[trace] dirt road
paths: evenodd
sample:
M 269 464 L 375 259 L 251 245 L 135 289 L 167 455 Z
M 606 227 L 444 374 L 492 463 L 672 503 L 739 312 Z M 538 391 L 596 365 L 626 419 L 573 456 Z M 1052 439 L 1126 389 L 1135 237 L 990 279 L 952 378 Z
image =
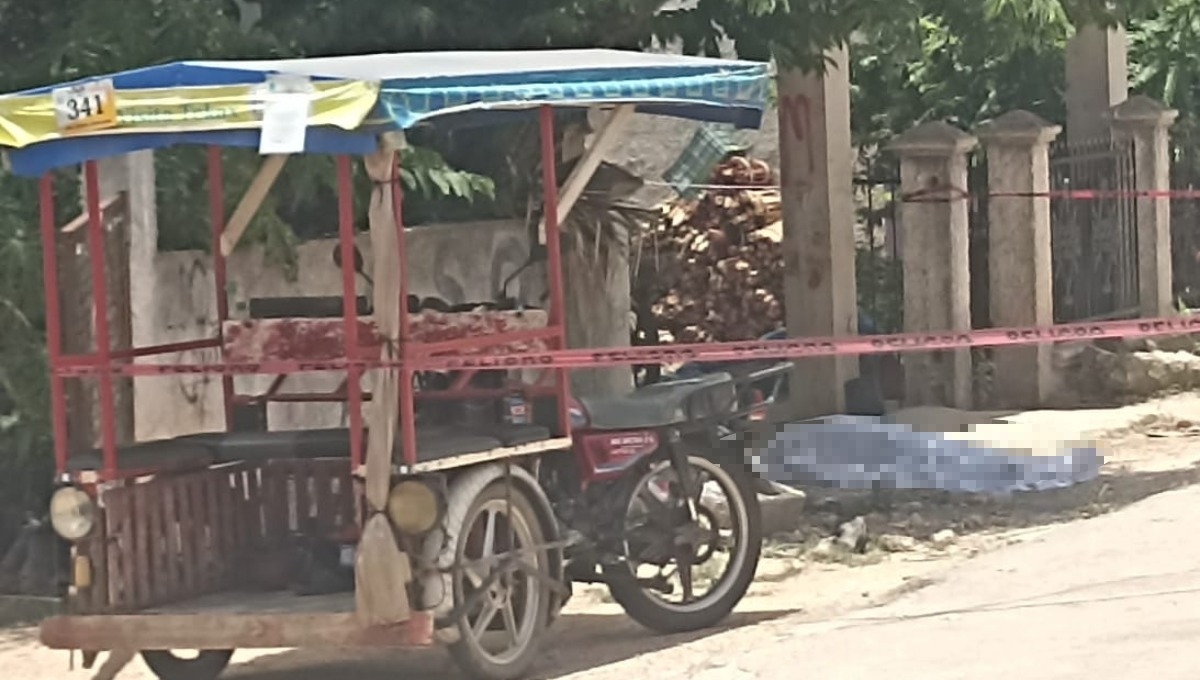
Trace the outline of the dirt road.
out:
M 885 603 L 939 579 L 974 556 L 1007 545 L 1037 540 L 1053 525 L 1101 515 L 1157 493 L 1200 482 L 1200 416 L 1200 401 L 1158 412 L 1108 439 L 1108 462 L 1101 479 L 1074 488 L 1002 499 L 974 498 L 937 493 L 810 493 L 809 508 L 792 532 L 774 538 L 767 547 L 756 584 L 727 627 L 701 634 L 653 637 L 626 619 L 598 588 L 580 591 L 549 639 L 537 671 L 537 678 L 654 676 L 663 679 L 705 677 L 710 661 L 769 644 L 808 622 L 834 620 L 856 610 Z M 409 680 L 453 679 L 461 677 L 441 651 L 345 653 L 272 650 L 239 653 L 226 677 L 247 680 L 321 680 L 351 676 L 365 680 L 404 677 Z M 0 631 L 0 666 L 12 677 L 27 680 L 85 680 L 95 676 L 95 671 L 68 670 L 68 655 L 39 648 L 32 628 Z M 863 516 L 869 537 L 866 553 L 830 551 L 828 538 L 842 522 Z M 116 676 L 123 680 L 148 680 L 153 677 L 137 659 Z

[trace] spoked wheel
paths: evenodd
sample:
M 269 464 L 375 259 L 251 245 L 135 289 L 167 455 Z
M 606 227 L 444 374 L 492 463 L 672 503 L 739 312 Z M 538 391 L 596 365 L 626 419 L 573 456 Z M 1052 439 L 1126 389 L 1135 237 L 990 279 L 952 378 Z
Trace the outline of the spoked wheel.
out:
M 714 626 L 727 616 L 745 594 L 755 574 L 762 544 L 761 519 L 757 496 L 749 472 L 735 464 L 723 466 L 702 456 L 687 456 L 696 512 L 695 521 L 689 521 L 688 500 L 681 492 L 678 474 L 668 461 L 656 463 L 628 489 L 626 504 L 623 562 L 606 567 L 605 573 L 612 596 L 638 624 L 659 632 L 672 633 L 691 631 Z
M 544 544 L 544 533 L 534 506 L 520 487 L 499 480 L 486 486 L 467 504 L 465 511 L 454 509 L 454 498 L 446 516 L 461 523 L 449 534 L 458 538 L 444 549 L 455 551 L 451 576 L 454 608 L 461 613 L 456 622 L 457 640 L 449 645 L 450 654 L 463 670 L 479 680 L 514 680 L 527 672 L 536 658 L 541 638 L 548 624 L 549 594 L 543 582 L 550 574 L 546 553 L 536 547 Z
M 161 680 L 215 680 L 227 667 L 233 654 L 233 650 L 206 650 L 194 652 L 190 655 L 180 652 L 164 650 L 147 650 L 140 653 L 143 659 L 152 672 Z

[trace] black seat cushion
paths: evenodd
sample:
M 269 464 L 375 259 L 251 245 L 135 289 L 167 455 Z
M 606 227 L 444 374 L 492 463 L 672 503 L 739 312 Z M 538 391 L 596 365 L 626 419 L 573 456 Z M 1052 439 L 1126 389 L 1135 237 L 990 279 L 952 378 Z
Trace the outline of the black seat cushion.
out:
M 117 470 L 123 472 L 147 471 L 152 472 L 169 470 L 202 469 L 214 463 L 213 451 L 204 445 L 188 441 L 186 437 L 129 444 L 117 448 Z M 74 453 L 67 458 L 67 472 L 97 471 L 103 469 L 103 453 L 99 448 L 88 451 Z
M 251 298 L 248 303 L 248 312 L 250 319 L 308 318 L 342 318 L 344 306 L 342 296 L 306 296 L 304 297 L 285 297 Z M 356 301 L 357 315 L 364 316 L 371 314 L 370 302 L 366 296 L 357 296 Z
M 209 448 L 215 461 L 222 463 L 240 461 L 259 462 L 269 460 L 282 459 L 345 458 L 350 457 L 349 431 L 346 427 L 314 430 L 290 430 L 259 432 L 207 433 L 187 436 L 181 439 Z
M 590 428 L 602 430 L 616 430 L 665 427 L 685 422 L 690 418 L 701 417 L 710 413 L 689 413 L 689 400 L 711 390 L 713 394 L 728 392 L 732 398 L 733 380 L 728 373 L 714 373 L 691 379 L 669 381 L 645 386 L 627 395 L 619 397 L 576 397 L 587 413 Z
M 217 463 L 254 462 L 282 459 L 349 458 L 350 452 L 348 428 L 260 432 L 204 433 L 119 447 L 117 451 L 117 469 L 124 472 L 201 469 Z M 548 439 L 551 434 L 546 427 L 532 426 L 500 426 L 477 432 L 448 428 L 420 427 L 417 437 L 418 461 L 426 462 Z M 95 449 L 68 457 L 68 472 L 101 470 L 104 465 L 101 450 Z M 402 440 L 397 435 L 396 448 L 400 452 Z

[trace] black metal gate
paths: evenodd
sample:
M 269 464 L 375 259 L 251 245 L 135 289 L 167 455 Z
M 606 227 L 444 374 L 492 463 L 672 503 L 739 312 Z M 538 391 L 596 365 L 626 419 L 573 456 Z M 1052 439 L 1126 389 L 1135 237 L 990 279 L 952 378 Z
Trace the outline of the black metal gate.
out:
M 1170 200 L 1170 207 L 1173 279 L 1173 291 L 1176 301 L 1193 309 L 1200 307 L 1200 200 Z M 1178 133 L 1173 132 L 1172 137 L 1173 142 L 1171 176 L 1173 189 L 1188 191 L 1200 190 L 1200 142 L 1190 130 L 1186 129 Z
M 1097 190 L 1123 193 L 1116 196 L 1084 199 L 1054 197 L 1051 202 L 1051 229 L 1055 318 L 1057 322 L 1136 316 L 1139 304 L 1136 201 L 1130 194 L 1136 187 L 1132 142 L 1107 140 L 1059 144 L 1053 147 L 1050 165 L 1052 190 Z
M 863 163 L 862 172 L 853 178 L 856 213 L 856 272 L 859 309 L 874 321 L 881 332 L 899 332 L 903 327 L 903 283 L 897 215 L 897 202 L 900 190 L 898 161 L 887 154 Z

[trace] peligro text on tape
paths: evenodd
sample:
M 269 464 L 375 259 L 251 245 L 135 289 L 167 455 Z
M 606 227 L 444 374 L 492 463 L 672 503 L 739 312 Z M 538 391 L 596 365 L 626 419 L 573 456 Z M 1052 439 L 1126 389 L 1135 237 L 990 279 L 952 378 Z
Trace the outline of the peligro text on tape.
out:
M 408 359 L 395 361 L 373 360 L 340 360 L 318 361 L 264 359 L 258 362 L 157 364 L 153 363 L 121 363 L 106 367 L 83 363 L 60 365 L 55 372 L 62 377 L 79 377 L 106 371 L 125 376 L 144 376 L 182 374 L 216 374 L 237 375 L 406 368 L 412 371 L 541 368 L 577 368 L 642 364 L 674 364 L 688 362 L 730 362 L 769 359 L 798 359 L 808 357 L 1046 344 L 1056 342 L 1193 333 L 1200 333 L 1200 316 L 1115 321 L 1038 327 L 1022 327 L 942 333 L 907 333 L 883 335 L 648 346 L 621 348 L 552 350 L 511 353 L 483 353 L 463 355 L 434 355 L 423 353 L 420 345 L 412 345 Z

